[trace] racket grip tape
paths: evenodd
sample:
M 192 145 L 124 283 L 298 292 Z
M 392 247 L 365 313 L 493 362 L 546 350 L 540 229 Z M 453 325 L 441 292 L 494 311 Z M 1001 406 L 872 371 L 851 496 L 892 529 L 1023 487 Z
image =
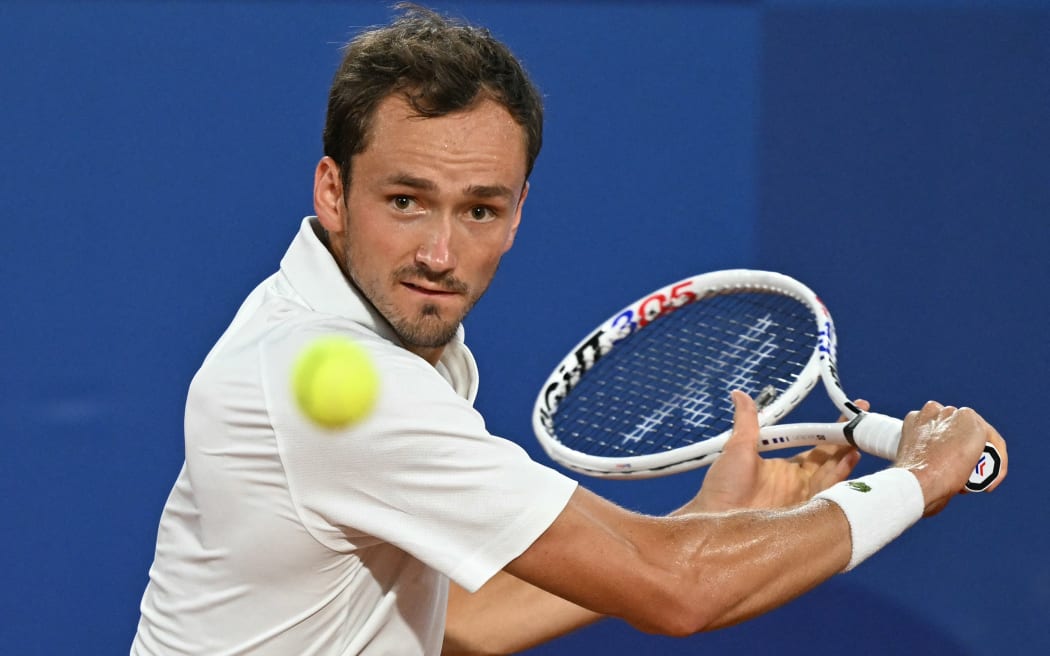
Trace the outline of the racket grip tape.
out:
M 848 442 L 862 451 L 891 461 L 895 460 L 902 432 L 903 421 L 896 418 L 876 413 L 869 413 L 861 412 L 847 423 L 843 430 Z
M 848 442 L 862 451 L 878 456 L 891 461 L 895 460 L 902 430 L 903 422 L 896 418 L 876 413 L 860 413 L 842 429 Z M 1002 459 L 997 449 L 990 443 L 986 443 L 982 454 L 971 473 L 965 487 L 967 491 L 980 492 L 988 488 L 1001 472 Z

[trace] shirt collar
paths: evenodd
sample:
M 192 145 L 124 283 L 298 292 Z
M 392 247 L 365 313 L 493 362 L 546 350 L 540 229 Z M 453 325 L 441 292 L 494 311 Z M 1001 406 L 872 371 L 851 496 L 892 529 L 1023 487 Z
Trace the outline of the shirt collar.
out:
M 315 216 L 303 218 L 299 231 L 281 261 L 280 270 L 307 306 L 320 313 L 348 318 L 396 345 L 400 340 L 390 324 L 345 276 L 325 244 L 325 231 Z M 464 329 L 460 324 L 455 338 L 444 350 L 440 363 L 459 383 L 454 385 L 460 393 L 472 400 L 477 391 L 477 369 L 472 356 L 464 343 Z
M 363 297 L 355 286 L 346 279 L 336 261 L 325 245 L 325 232 L 316 217 L 305 217 L 302 222 L 298 233 L 281 261 L 281 271 L 305 303 L 313 310 L 321 313 L 348 318 L 395 343 L 399 341 L 393 329 L 372 304 Z

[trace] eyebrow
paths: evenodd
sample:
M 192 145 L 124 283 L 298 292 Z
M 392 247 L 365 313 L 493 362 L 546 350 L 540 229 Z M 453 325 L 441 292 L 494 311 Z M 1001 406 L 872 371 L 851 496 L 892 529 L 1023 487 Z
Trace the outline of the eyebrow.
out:
M 513 194 L 512 190 L 505 186 L 496 184 L 498 185 L 472 185 L 466 188 L 466 193 L 473 196 L 481 198 L 495 198 L 500 197 L 513 198 Z
M 436 189 L 436 184 L 427 179 L 413 176 L 403 173 L 395 173 L 383 180 L 385 184 L 403 186 L 423 190 L 432 191 Z
M 393 185 L 397 185 L 425 191 L 435 191 L 438 187 L 432 180 L 421 178 L 404 173 L 397 173 L 386 178 L 385 183 Z M 496 198 L 500 197 L 513 198 L 514 194 L 510 188 L 499 184 L 491 185 L 470 185 L 463 190 L 468 195 L 480 198 Z

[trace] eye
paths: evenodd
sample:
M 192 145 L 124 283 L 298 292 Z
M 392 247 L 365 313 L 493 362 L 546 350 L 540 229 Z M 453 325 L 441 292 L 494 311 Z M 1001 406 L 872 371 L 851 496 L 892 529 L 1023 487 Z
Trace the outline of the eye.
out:
M 410 196 L 402 195 L 398 195 L 391 198 L 391 203 L 395 209 L 402 211 L 406 211 L 412 208 L 414 201 Z
M 487 221 L 495 218 L 496 212 L 491 208 L 484 206 L 478 206 L 471 208 L 469 215 L 472 220 L 479 222 Z

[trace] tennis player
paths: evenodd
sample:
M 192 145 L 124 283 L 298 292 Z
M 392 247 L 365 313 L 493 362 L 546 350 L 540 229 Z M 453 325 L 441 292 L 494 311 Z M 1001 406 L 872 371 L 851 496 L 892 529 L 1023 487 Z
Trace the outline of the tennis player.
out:
M 385 654 L 504 653 L 522 650 L 605 616 L 618 616 L 645 631 L 679 636 L 731 624 L 774 608 L 870 555 L 923 516 L 937 512 L 962 488 L 987 439 L 1006 452 L 1002 439 L 976 412 L 931 402 L 908 416 L 896 464 L 861 481 L 844 484 L 859 456 L 848 448 L 818 448 L 787 460 L 758 457 L 756 406 L 737 392 L 734 436 L 697 495 L 669 517 L 647 517 L 620 508 L 529 457 L 515 443 L 489 434 L 472 404 L 478 384 L 477 367 L 463 340 L 462 320 L 487 287 L 518 228 L 543 130 L 539 95 L 509 50 L 486 32 L 410 6 L 391 25 L 362 33 L 350 43 L 330 90 L 323 156 L 315 171 L 315 216 L 305 219 L 276 272 L 250 294 L 189 385 L 185 422 L 185 462 L 163 511 L 132 654 Z M 378 368 L 383 386 L 374 413 L 334 435 L 309 423 L 295 408 L 287 387 L 296 354 L 315 337 L 333 333 L 349 336 L 367 349 Z

